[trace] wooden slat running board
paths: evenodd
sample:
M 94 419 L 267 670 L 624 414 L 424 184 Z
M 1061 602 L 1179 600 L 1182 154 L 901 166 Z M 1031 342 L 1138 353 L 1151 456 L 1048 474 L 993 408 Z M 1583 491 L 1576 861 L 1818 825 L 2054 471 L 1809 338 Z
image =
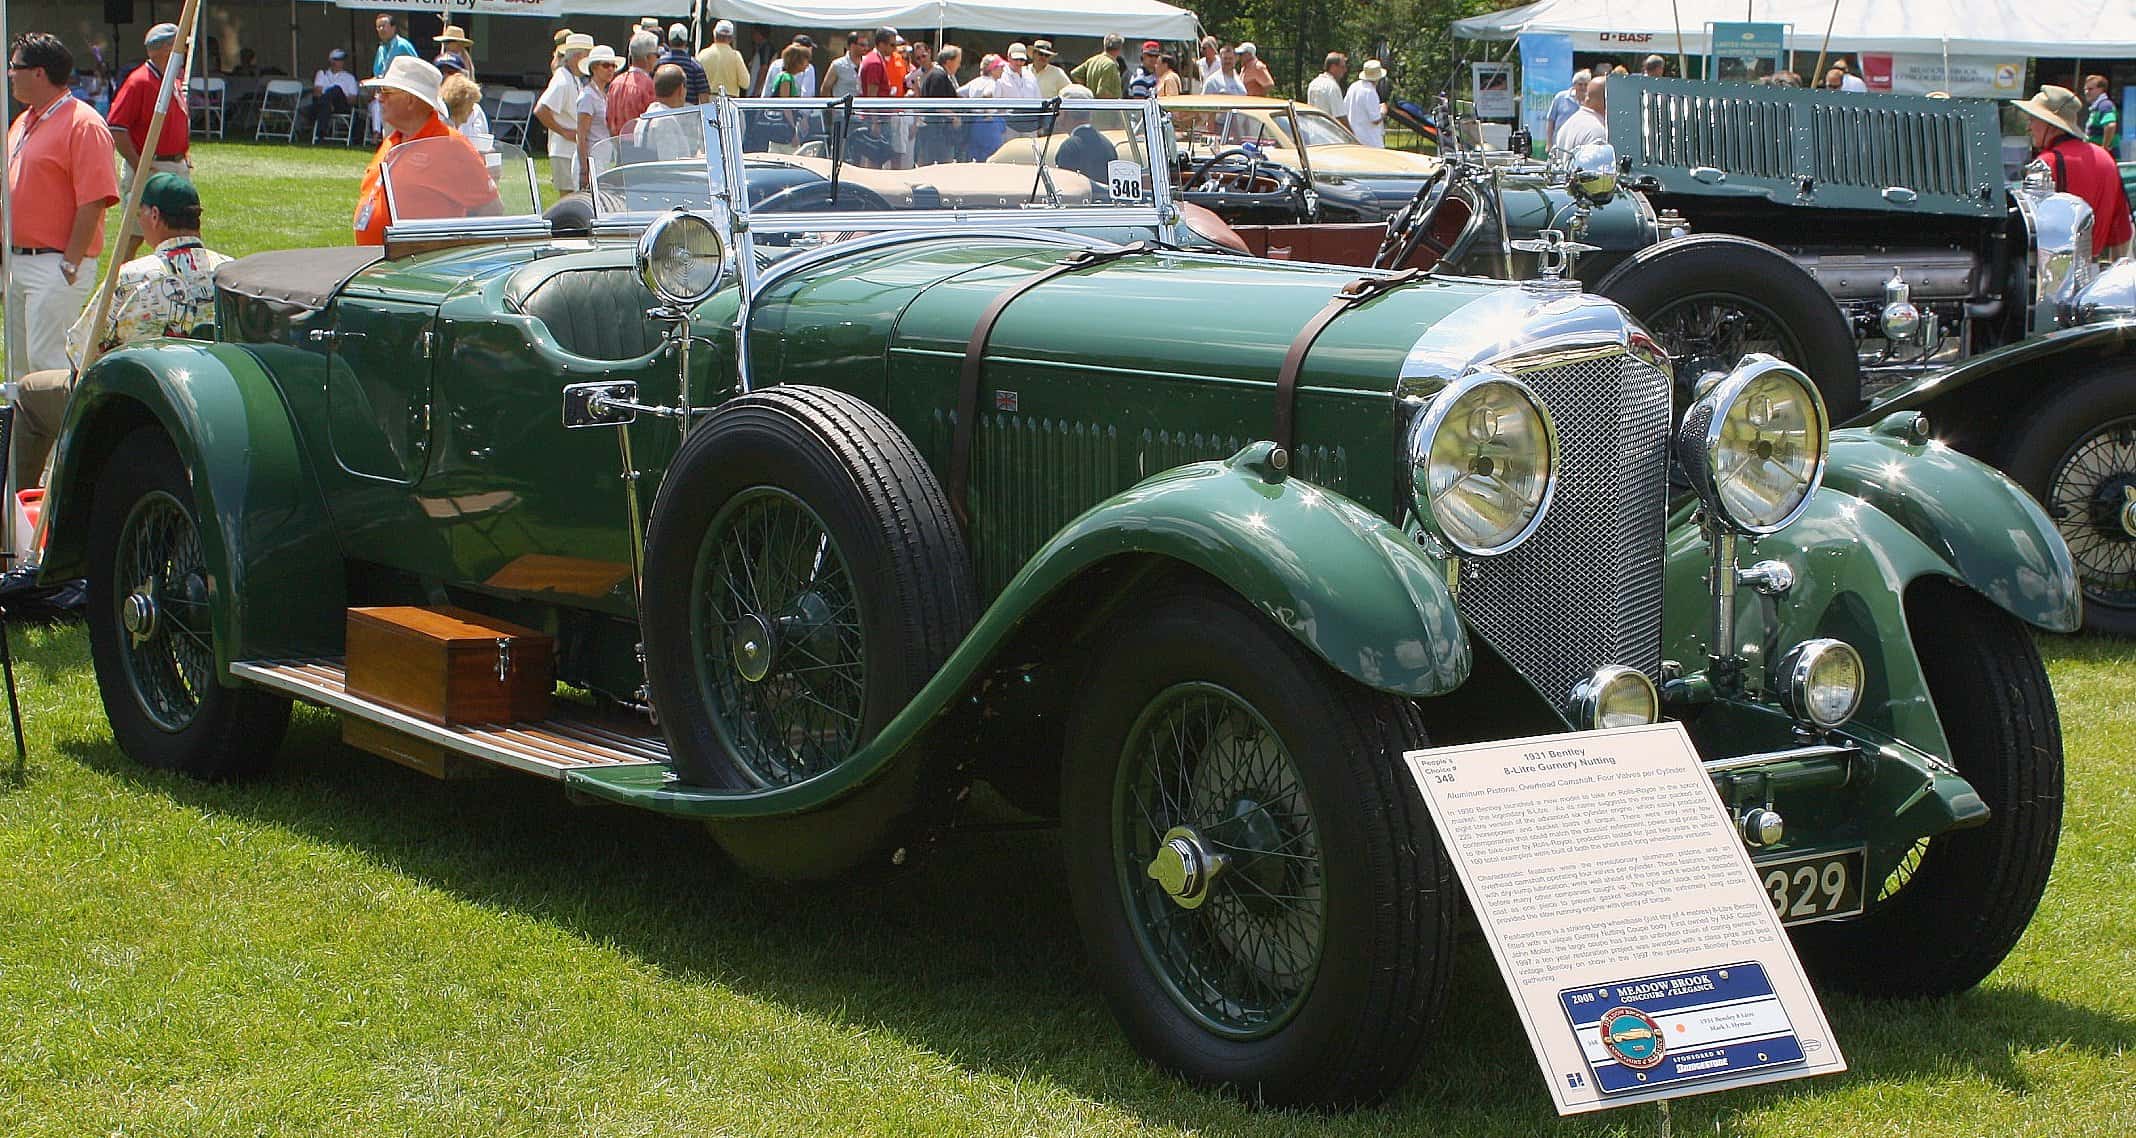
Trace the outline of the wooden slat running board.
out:
M 462 726 L 434 724 L 346 692 L 343 664 L 338 658 L 276 662 L 257 661 L 233 663 L 233 673 L 256 684 L 378 724 L 465 755 L 560 780 L 566 771 L 603 766 L 665 764 L 668 754 L 662 738 L 636 735 L 610 725 L 564 715 L 537 722 L 498 725 Z

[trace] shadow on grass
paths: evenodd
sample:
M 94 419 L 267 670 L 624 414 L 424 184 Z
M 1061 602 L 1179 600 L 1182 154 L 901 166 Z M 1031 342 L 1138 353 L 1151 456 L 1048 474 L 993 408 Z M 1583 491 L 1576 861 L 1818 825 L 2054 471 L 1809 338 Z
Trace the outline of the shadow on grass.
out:
M 1230 1097 L 1191 1091 L 1138 1063 L 1089 983 L 1050 832 L 957 836 L 918 867 L 864 884 L 800 885 L 751 879 L 732 869 L 698 827 L 618 807 L 575 807 L 552 785 L 517 776 L 444 784 L 340 746 L 334 720 L 320 712 L 300 712 L 274 778 L 247 786 L 209 785 L 145 770 L 124 759 L 106 736 L 72 736 L 50 742 L 86 766 L 193 806 L 354 848 L 404 874 L 480 904 L 508 906 L 644 960 L 684 983 L 714 982 L 828 1021 L 878 1028 L 980 1072 L 1041 1080 L 1155 1123 L 1219 1132 L 1287 1132 L 1304 1120 L 1253 1111 Z M 1831 1000 L 1833 1024 L 1854 1070 L 1837 1080 L 1785 1084 L 1677 1103 L 1675 1117 L 1689 1132 L 1751 1109 L 1856 1082 L 1975 1073 L 2016 1094 L 2028 1089 L 2015 1055 L 2054 1046 L 2113 1056 L 2136 1046 L 2136 1022 L 2022 989 L 1990 988 L 1950 1000 L 1902 1005 Z M 1395 1101 L 1383 1109 L 1312 1123 L 1316 1133 L 1381 1132 L 1394 1125 L 1439 1133 L 1585 1132 L 1642 1125 L 1624 1113 L 1557 1124 L 1510 1003 L 1483 946 L 1464 944 L 1442 1045 Z

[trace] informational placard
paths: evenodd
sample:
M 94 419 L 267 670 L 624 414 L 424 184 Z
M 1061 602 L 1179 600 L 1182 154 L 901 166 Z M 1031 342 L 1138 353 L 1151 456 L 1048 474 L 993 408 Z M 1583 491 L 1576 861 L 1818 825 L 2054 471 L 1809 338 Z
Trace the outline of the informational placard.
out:
M 1715 22 L 1708 25 L 1710 50 L 1707 75 L 1722 81 L 1755 82 L 1769 77 L 1782 69 L 1787 50 L 1789 24 L 1760 22 Z
M 1538 145 L 1550 139 L 1549 113 L 1558 93 L 1569 90 L 1573 73 L 1571 39 L 1563 34 L 1523 32 L 1519 37 L 1521 100 L 1521 121 Z
M 1561 1115 L 1845 1070 L 1845 1061 L 1765 889 L 1680 723 L 1662 724 L 1415 751 L 1405 756 L 1464 885 Z
M 1860 54 L 1864 83 L 1872 90 L 1906 94 L 1926 94 L 1939 91 L 1957 97 L 2012 98 L 2022 97 L 2025 59 L 1934 53 L 1887 53 L 1865 52 Z
M 1511 83 L 1511 64 L 1478 61 L 1469 64 L 1472 74 L 1472 95 L 1477 119 L 1510 120 L 1515 117 L 1515 105 Z

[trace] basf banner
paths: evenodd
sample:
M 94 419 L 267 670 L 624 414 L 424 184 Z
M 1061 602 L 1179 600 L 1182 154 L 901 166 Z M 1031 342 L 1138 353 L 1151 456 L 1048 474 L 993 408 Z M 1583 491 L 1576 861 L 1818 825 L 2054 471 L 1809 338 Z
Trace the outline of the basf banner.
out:
M 1571 85 L 1573 51 L 1570 35 L 1551 33 L 1522 33 L 1519 37 L 1521 64 L 1521 121 L 1538 146 L 1548 138 L 1547 116 L 1552 101 L 1557 93 Z

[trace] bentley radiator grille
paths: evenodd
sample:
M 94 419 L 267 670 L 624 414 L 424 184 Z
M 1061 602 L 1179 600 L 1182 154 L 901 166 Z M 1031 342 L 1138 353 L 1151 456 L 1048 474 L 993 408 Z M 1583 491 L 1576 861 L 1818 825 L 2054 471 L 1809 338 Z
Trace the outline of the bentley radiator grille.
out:
M 1575 683 L 1604 663 L 1632 666 L 1659 680 L 1667 487 L 1666 452 L 1670 430 L 1670 381 L 1666 375 L 1627 355 L 1610 355 L 1569 364 L 1524 371 L 1516 364 L 1506 368 L 1532 387 L 1554 416 L 1560 447 L 1560 476 L 1550 510 L 1539 530 L 1518 549 L 1499 557 L 1465 560 L 1459 594 L 1462 609 L 1482 635 L 1555 706 L 1563 708 Z

